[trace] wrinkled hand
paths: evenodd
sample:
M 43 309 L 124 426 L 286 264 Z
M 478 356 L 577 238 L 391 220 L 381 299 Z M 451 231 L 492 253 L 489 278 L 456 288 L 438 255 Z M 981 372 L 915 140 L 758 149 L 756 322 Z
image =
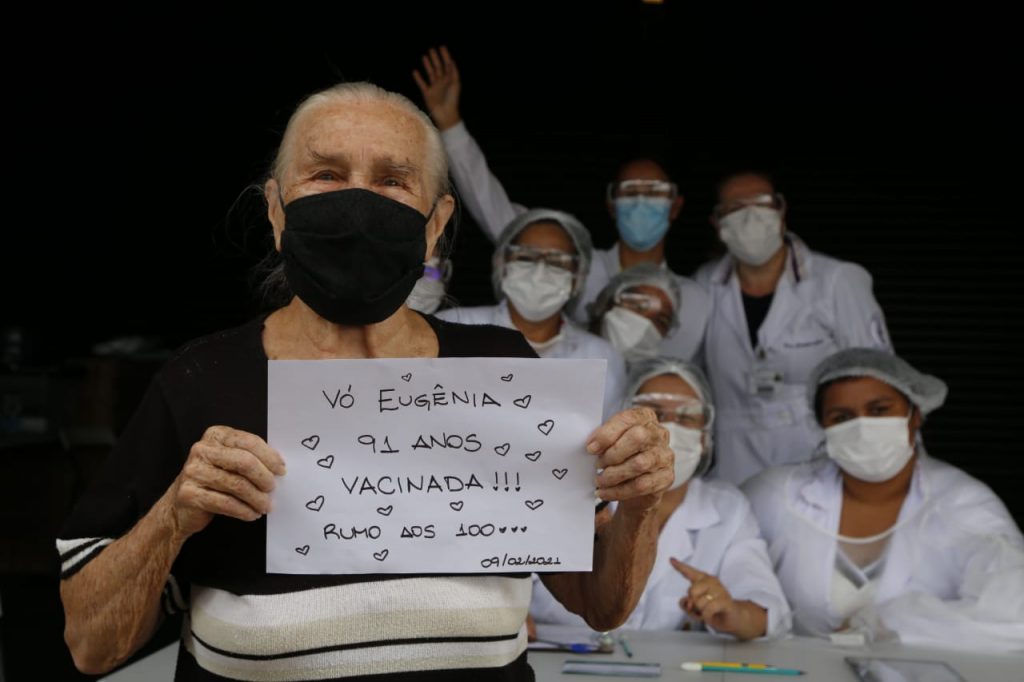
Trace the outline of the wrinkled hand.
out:
M 432 48 L 422 59 L 426 80 L 419 72 L 414 70 L 412 75 L 423 96 L 428 112 L 441 131 L 460 123 L 459 103 L 461 88 L 458 70 L 455 62 L 444 45 L 439 50 Z
M 627 512 L 652 510 L 660 501 L 662 493 L 673 483 L 673 454 L 668 445 L 669 436 L 667 431 L 659 425 L 655 414 L 650 408 L 634 407 L 613 416 L 593 433 L 587 445 L 587 451 L 598 456 L 597 494 L 600 499 L 619 502 L 619 509 Z
M 193 445 L 181 472 L 172 486 L 171 494 L 173 521 L 177 532 L 187 537 L 205 528 L 216 514 L 223 515 L 246 521 L 254 521 L 270 510 L 270 492 L 275 488 L 275 477 L 285 474 L 285 466 L 283 458 L 261 438 L 253 434 L 223 426 L 213 426 L 206 430 L 201 440 Z
M 741 625 L 742 615 L 739 605 L 732 597 L 729 592 L 715 576 L 704 573 L 672 557 L 670 561 L 674 568 L 691 582 L 688 594 L 680 600 L 680 607 L 693 618 L 705 623 L 717 631 L 725 633 L 734 633 Z

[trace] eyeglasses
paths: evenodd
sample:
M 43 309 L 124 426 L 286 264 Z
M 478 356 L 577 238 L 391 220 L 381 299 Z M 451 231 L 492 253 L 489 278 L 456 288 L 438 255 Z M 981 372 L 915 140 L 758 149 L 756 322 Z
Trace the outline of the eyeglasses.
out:
M 773 194 L 764 194 L 732 200 L 728 202 L 718 204 L 713 208 L 712 217 L 716 221 L 734 212 L 750 206 L 755 206 L 771 208 L 781 212 L 786 210 L 786 203 L 785 199 L 781 193 L 775 193 Z
M 552 267 L 560 268 L 573 273 L 577 271 L 580 260 L 579 255 L 555 249 L 543 248 L 515 245 L 510 245 L 505 248 L 505 262 L 523 262 L 532 263 L 543 262 Z
M 613 304 L 630 310 L 651 320 L 656 326 L 661 334 L 665 335 L 674 322 L 674 310 L 659 297 L 651 294 L 642 293 L 626 290 L 617 293 L 613 298 Z
M 607 199 L 612 200 L 620 198 L 643 196 L 674 199 L 678 194 L 678 189 L 675 183 L 667 181 L 633 179 L 609 183 L 607 189 Z
M 710 428 L 713 417 L 713 408 L 704 404 L 699 400 L 687 395 L 667 393 L 645 393 L 634 396 L 631 402 L 632 406 L 647 407 L 654 411 L 659 422 L 674 422 L 684 427 L 699 430 Z

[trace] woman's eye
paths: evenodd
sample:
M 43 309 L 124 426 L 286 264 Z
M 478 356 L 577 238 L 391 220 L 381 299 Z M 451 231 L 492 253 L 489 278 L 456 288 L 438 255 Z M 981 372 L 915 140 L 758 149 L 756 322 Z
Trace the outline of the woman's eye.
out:
M 337 176 L 333 172 L 329 171 L 321 171 L 314 176 L 314 179 L 320 181 L 333 181 L 337 180 Z

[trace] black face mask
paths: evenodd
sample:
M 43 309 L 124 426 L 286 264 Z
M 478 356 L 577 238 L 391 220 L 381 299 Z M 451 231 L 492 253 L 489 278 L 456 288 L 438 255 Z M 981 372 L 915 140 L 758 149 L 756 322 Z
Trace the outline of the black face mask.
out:
M 426 247 L 426 218 L 414 208 L 364 189 L 348 189 L 301 197 L 285 206 L 285 226 L 281 240 L 281 250 L 288 282 L 295 294 L 321 317 L 337 324 L 355 326 L 377 323 L 391 316 L 405 300 L 422 274 Z

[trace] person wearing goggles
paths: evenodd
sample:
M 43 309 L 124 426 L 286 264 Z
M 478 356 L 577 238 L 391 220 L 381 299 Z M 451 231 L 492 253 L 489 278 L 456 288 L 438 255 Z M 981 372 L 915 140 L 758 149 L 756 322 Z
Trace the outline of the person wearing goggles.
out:
M 624 271 L 613 277 L 588 308 L 591 330 L 606 339 L 631 364 L 639 360 L 657 356 L 665 338 L 678 327 L 677 311 L 681 295 L 675 279 L 666 269 L 649 264 L 640 264 Z
M 492 259 L 492 282 L 498 305 L 450 308 L 437 314 L 440 319 L 468 324 L 489 324 L 519 330 L 541 358 L 607 359 L 605 403 L 605 415 L 611 415 L 618 411 L 625 380 L 625 366 L 621 355 L 604 339 L 587 331 L 568 318 L 564 311 L 579 294 L 589 268 L 592 250 L 589 232 L 574 216 L 563 212 L 547 209 L 532 209 L 516 217 L 499 235 Z
M 705 364 L 720 407 L 715 437 L 730 456 L 716 471 L 716 476 L 738 485 L 768 466 L 806 459 L 822 435 L 803 399 L 808 373 L 819 361 L 838 350 L 856 346 L 892 350 L 883 313 L 872 293 L 872 278 L 864 268 L 811 250 L 787 228 L 787 204 L 770 177 L 760 172 L 742 172 L 727 176 L 718 186 L 718 201 L 710 220 L 728 253 L 720 259 L 703 265 L 694 277 L 709 291 L 713 306 L 705 340 Z
M 651 409 L 670 436 L 669 443 L 674 455 L 674 482 L 655 511 L 660 529 L 655 565 L 641 598 L 623 628 L 658 630 L 707 629 L 743 640 L 786 633 L 792 616 L 747 499 L 732 484 L 702 478 L 712 465 L 712 430 L 715 414 L 708 382 L 699 368 L 677 359 L 662 357 L 645 359 L 631 367 L 627 393 L 627 405 Z M 581 625 L 581 619 L 565 609 L 540 583 L 535 583 L 530 612 L 536 622 Z
M 660 162 L 650 158 L 634 158 L 623 163 L 605 193 L 607 211 L 615 224 L 618 240 L 608 249 L 594 249 L 588 275 L 568 312 L 578 323 L 587 324 L 587 307 L 615 275 L 638 264 L 647 263 L 664 268 L 676 281 L 684 305 L 675 311 L 680 322 L 662 341 L 659 352 L 692 360 L 699 354 L 710 310 L 710 302 L 704 290 L 693 280 L 669 271 L 665 263 L 665 238 L 670 226 L 683 207 L 684 199 Z M 453 178 L 468 211 L 492 240 L 498 239 L 503 227 L 528 209 L 510 200 L 504 188 L 492 172 L 481 149 L 462 121 L 459 107 L 461 84 L 456 63 L 446 48 L 431 49 L 423 58 L 424 73 L 414 72 L 413 76 L 422 94 L 428 111 L 441 131 Z

